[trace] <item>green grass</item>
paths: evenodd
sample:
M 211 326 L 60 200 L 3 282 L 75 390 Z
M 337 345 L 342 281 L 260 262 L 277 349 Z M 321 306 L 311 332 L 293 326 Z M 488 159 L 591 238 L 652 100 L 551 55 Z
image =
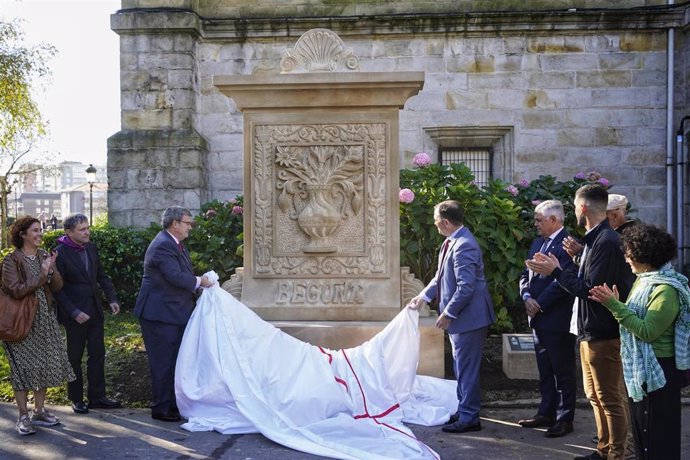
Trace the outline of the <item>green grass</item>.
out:
M 116 316 L 106 313 L 104 332 L 105 336 L 106 358 L 105 368 L 108 393 L 116 392 L 118 398 L 130 406 L 142 407 L 148 404 L 148 395 L 141 392 L 132 394 L 126 394 L 128 375 L 123 375 L 122 366 L 127 363 L 139 362 L 139 369 L 128 373 L 135 373 L 140 383 L 139 387 L 147 387 L 148 383 L 147 367 L 140 364 L 145 361 L 144 347 L 137 318 L 130 312 L 122 312 Z M 14 393 L 11 385 L 9 364 L 5 356 L 5 350 L 3 345 L 0 349 L 0 400 L 10 402 L 14 401 Z M 69 404 L 65 385 L 47 389 L 47 399 L 50 404 L 65 405 Z M 83 369 L 84 377 L 86 374 L 85 364 L 86 358 L 86 353 L 84 353 Z

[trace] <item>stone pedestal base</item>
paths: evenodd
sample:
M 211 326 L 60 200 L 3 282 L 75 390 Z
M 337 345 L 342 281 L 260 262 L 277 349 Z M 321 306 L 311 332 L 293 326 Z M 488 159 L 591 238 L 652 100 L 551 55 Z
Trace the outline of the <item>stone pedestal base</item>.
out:
M 276 321 L 271 324 L 294 337 L 311 344 L 331 349 L 345 349 L 355 347 L 370 339 L 384 328 L 389 323 L 376 321 L 323 321 L 319 322 L 293 321 Z M 420 318 L 420 355 L 417 374 L 444 378 L 444 335 L 442 330 L 435 328 L 435 318 Z
M 534 343 L 532 334 L 503 334 L 502 339 L 502 368 L 507 377 L 511 379 L 523 379 L 538 380 L 539 376 L 534 349 Z

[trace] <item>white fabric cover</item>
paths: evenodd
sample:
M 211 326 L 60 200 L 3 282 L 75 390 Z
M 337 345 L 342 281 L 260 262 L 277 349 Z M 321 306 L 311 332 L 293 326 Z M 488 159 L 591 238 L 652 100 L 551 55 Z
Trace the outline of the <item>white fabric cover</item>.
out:
M 416 439 L 414 435 L 402 422 L 429 425 L 443 424 L 457 408 L 455 382 L 415 375 L 419 352 L 418 312 L 407 308 L 402 310 L 383 331 L 359 347 L 338 351 L 323 349 L 297 340 L 264 321 L 216 284 L 203 292 L 185 331 L 176 366 L 175 389 L 179 410 L 189 421 L 181 426 L 190 431 L 217 431 L 224 434 L 260 432 L 273 441 L 300 451 L 340 459 L 428 459 L 440 458 L 433 450 Z

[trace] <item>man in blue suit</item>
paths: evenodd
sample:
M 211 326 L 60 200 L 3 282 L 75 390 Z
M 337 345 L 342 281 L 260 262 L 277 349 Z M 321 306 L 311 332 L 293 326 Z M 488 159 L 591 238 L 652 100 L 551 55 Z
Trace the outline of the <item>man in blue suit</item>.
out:
M 496 320 L 492 303 L 484 276 L 482 254 L 477 242 L 469 230 L 463 225 L 464 211 L 457 201 L 448 200 L 437 204 L 434 209 L 434 222 L 440 234 L 446 236 L 439 255 L 438 270 L 435 276 L 419 295 L 412 299 L 409 306 L 416 309 L 424 302 L 429 302 L 434 298 L 438 299 L 440 313 L 435 326 L 448 332 L 454 359 L 454 369 L 457 380 L 458 411 L 442 429 L 446 433 L 462 433 L 482 430 L 479 415 L 481 400 L 479 372 L 483 350 L 489 326 Z
M 526 428 L 541 427 L 549 427 L 545 433 L 546 437 L 559 437 L 573 431 L 573 425 L 576 397 L 576 374 L 575 353 L 576 337 L 569 332 L 574 296 L 563 289 L 551 275 L 540 275 L 525 268 L 520 278 L 520 291 L 533 333 L 536 357 L 539 374 L 539 389 L 541 396 L 541 401 L 536 415 L 529 419 L 521 420 L 517 423 Z M 555 200 L 541 202 L 535 209 L 535 226 L 540 236 L 534 240 L 528 254 L 528 259 L 532 259 L 537 252 L 544 254 L 552 254 L 559 259 L 561 267 L 566 268 L 572 264 L 572 259 L 563 247 L 563 240 L 568 234 L 563 225 L 565 216 L 562 202 Z
M 163 229 L 150 244 L 145 254 L 143 279 L 136 303 L 134 313 L 139 319 L 150 368 L 152 393 L 152 418 L 170 422 L 177 422 L 181 420 L 176 403 L 174 387 L 174 375 L 177 356 L 185 328 L 195 305 L 195 293 L 199 287 L 210 287 L 213 283 L 205 276 L 199 277 L 194 275 L 191 260 L 181 241 L 188 237 L 193 222 L 190 210 L 177 206 L 171 206 L 164 211 L 162 218 Z

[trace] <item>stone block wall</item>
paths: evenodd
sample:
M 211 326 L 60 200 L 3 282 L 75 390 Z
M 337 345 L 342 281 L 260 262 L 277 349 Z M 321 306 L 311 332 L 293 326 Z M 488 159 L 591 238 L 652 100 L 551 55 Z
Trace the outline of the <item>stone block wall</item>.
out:
M 113 25 L 120 34 L 121 130 L 108 140 L 109 220 L 115 226 L 146 226 L 153 221 L 159 221 L 163 210 L 170 205 L 178 205 L 196 210 L 210 198 L 207 192 L 207 147 L 205 139 L 197 133 L 193 126 L 198 94 L 198 74 L 195 52 L 198 35 L 198 16 L 190 12 L 179 12 L 168 14 L 122 14 Z
M 167 7 L 195 9 L 202 16 L 210 18 L 242 18 L 265 17 L 284 18 L 299 17 L 350 16 L 368 15 L 411 14 L 434 14 L 481 11 L 544 10 L 599 8 L 609 9 L 628 8 L 667 4 L 666 0 L 494 0 L 490 1 L 462 0 L 405 0 L 401 1 L 375 0 L 263 0 L 259 2 L 252 0 L 122 0 L 122 8 L 138 8 Z
M 250 8 L 246 2 L 123 0 L 123 8 L 149 8 L 155 4 L 190 10 L 129 10 L 112 16 L 113 29 L 121 35 L 123 131 L 117 136 L 126 136 L 128 131 L 170 129 L 198 134 L 199 169 L 203 177 L 191 188 L 199 199 L 229 199 L 243 191 L 243 153 L 242 113 L 211 84 L 213 75 L 267 75 L 280 73 L 280 60 L 304 31 L 317 26 L 335 30 L 359 58 L 361 71 L 425 71 L 424 90 L 409 100 L 400 114 L 400 162 L 409 167 L 413 155 L 421 151 L 437 155 L 440 140 L 433 133 L 438 128 L 456 129 L 463 142 L 471 143 L 464 130 L 478 127 L 498 131 L 505 148 L 496 149 L 495 176 L 511 182 L 550 173 L 565 181 L 580 171 L 598 170 L 613 183 L 615 192 L 627 194 L 643 221 L 666 223 L 666 37 L 668 27 L 677 27 L 676 106 L 687 107 L 686 87 L 688 79 L 687 9 L 628 10 L 651 2 L 613 2 L 621 11 L 536 14 L 520 11 L 408 17 L 393 16 L 276 19 L 233 16 L 232 8 Z M 144 208 L 129 212 L 121 205 L 123 215 L 114 222 L 146 225 Z M 126 175 L 111 158 L 118 150 L 109 150 L 110 182 L 121 183 Z M 367 3 L 377 15 L 384 2 L 341 2 L 361 11 Z M 111 186 L 110 206 L 128 193 Z M 160 208 L 169 197 L 162 193 L 145 205 Z M 593 6 L 596 2 L 564 2 L 579 8 Z M 321 4 L 321 2 L 280 2 L 292 6 Z M 438 7 L 452 3 L 440 1 Z

